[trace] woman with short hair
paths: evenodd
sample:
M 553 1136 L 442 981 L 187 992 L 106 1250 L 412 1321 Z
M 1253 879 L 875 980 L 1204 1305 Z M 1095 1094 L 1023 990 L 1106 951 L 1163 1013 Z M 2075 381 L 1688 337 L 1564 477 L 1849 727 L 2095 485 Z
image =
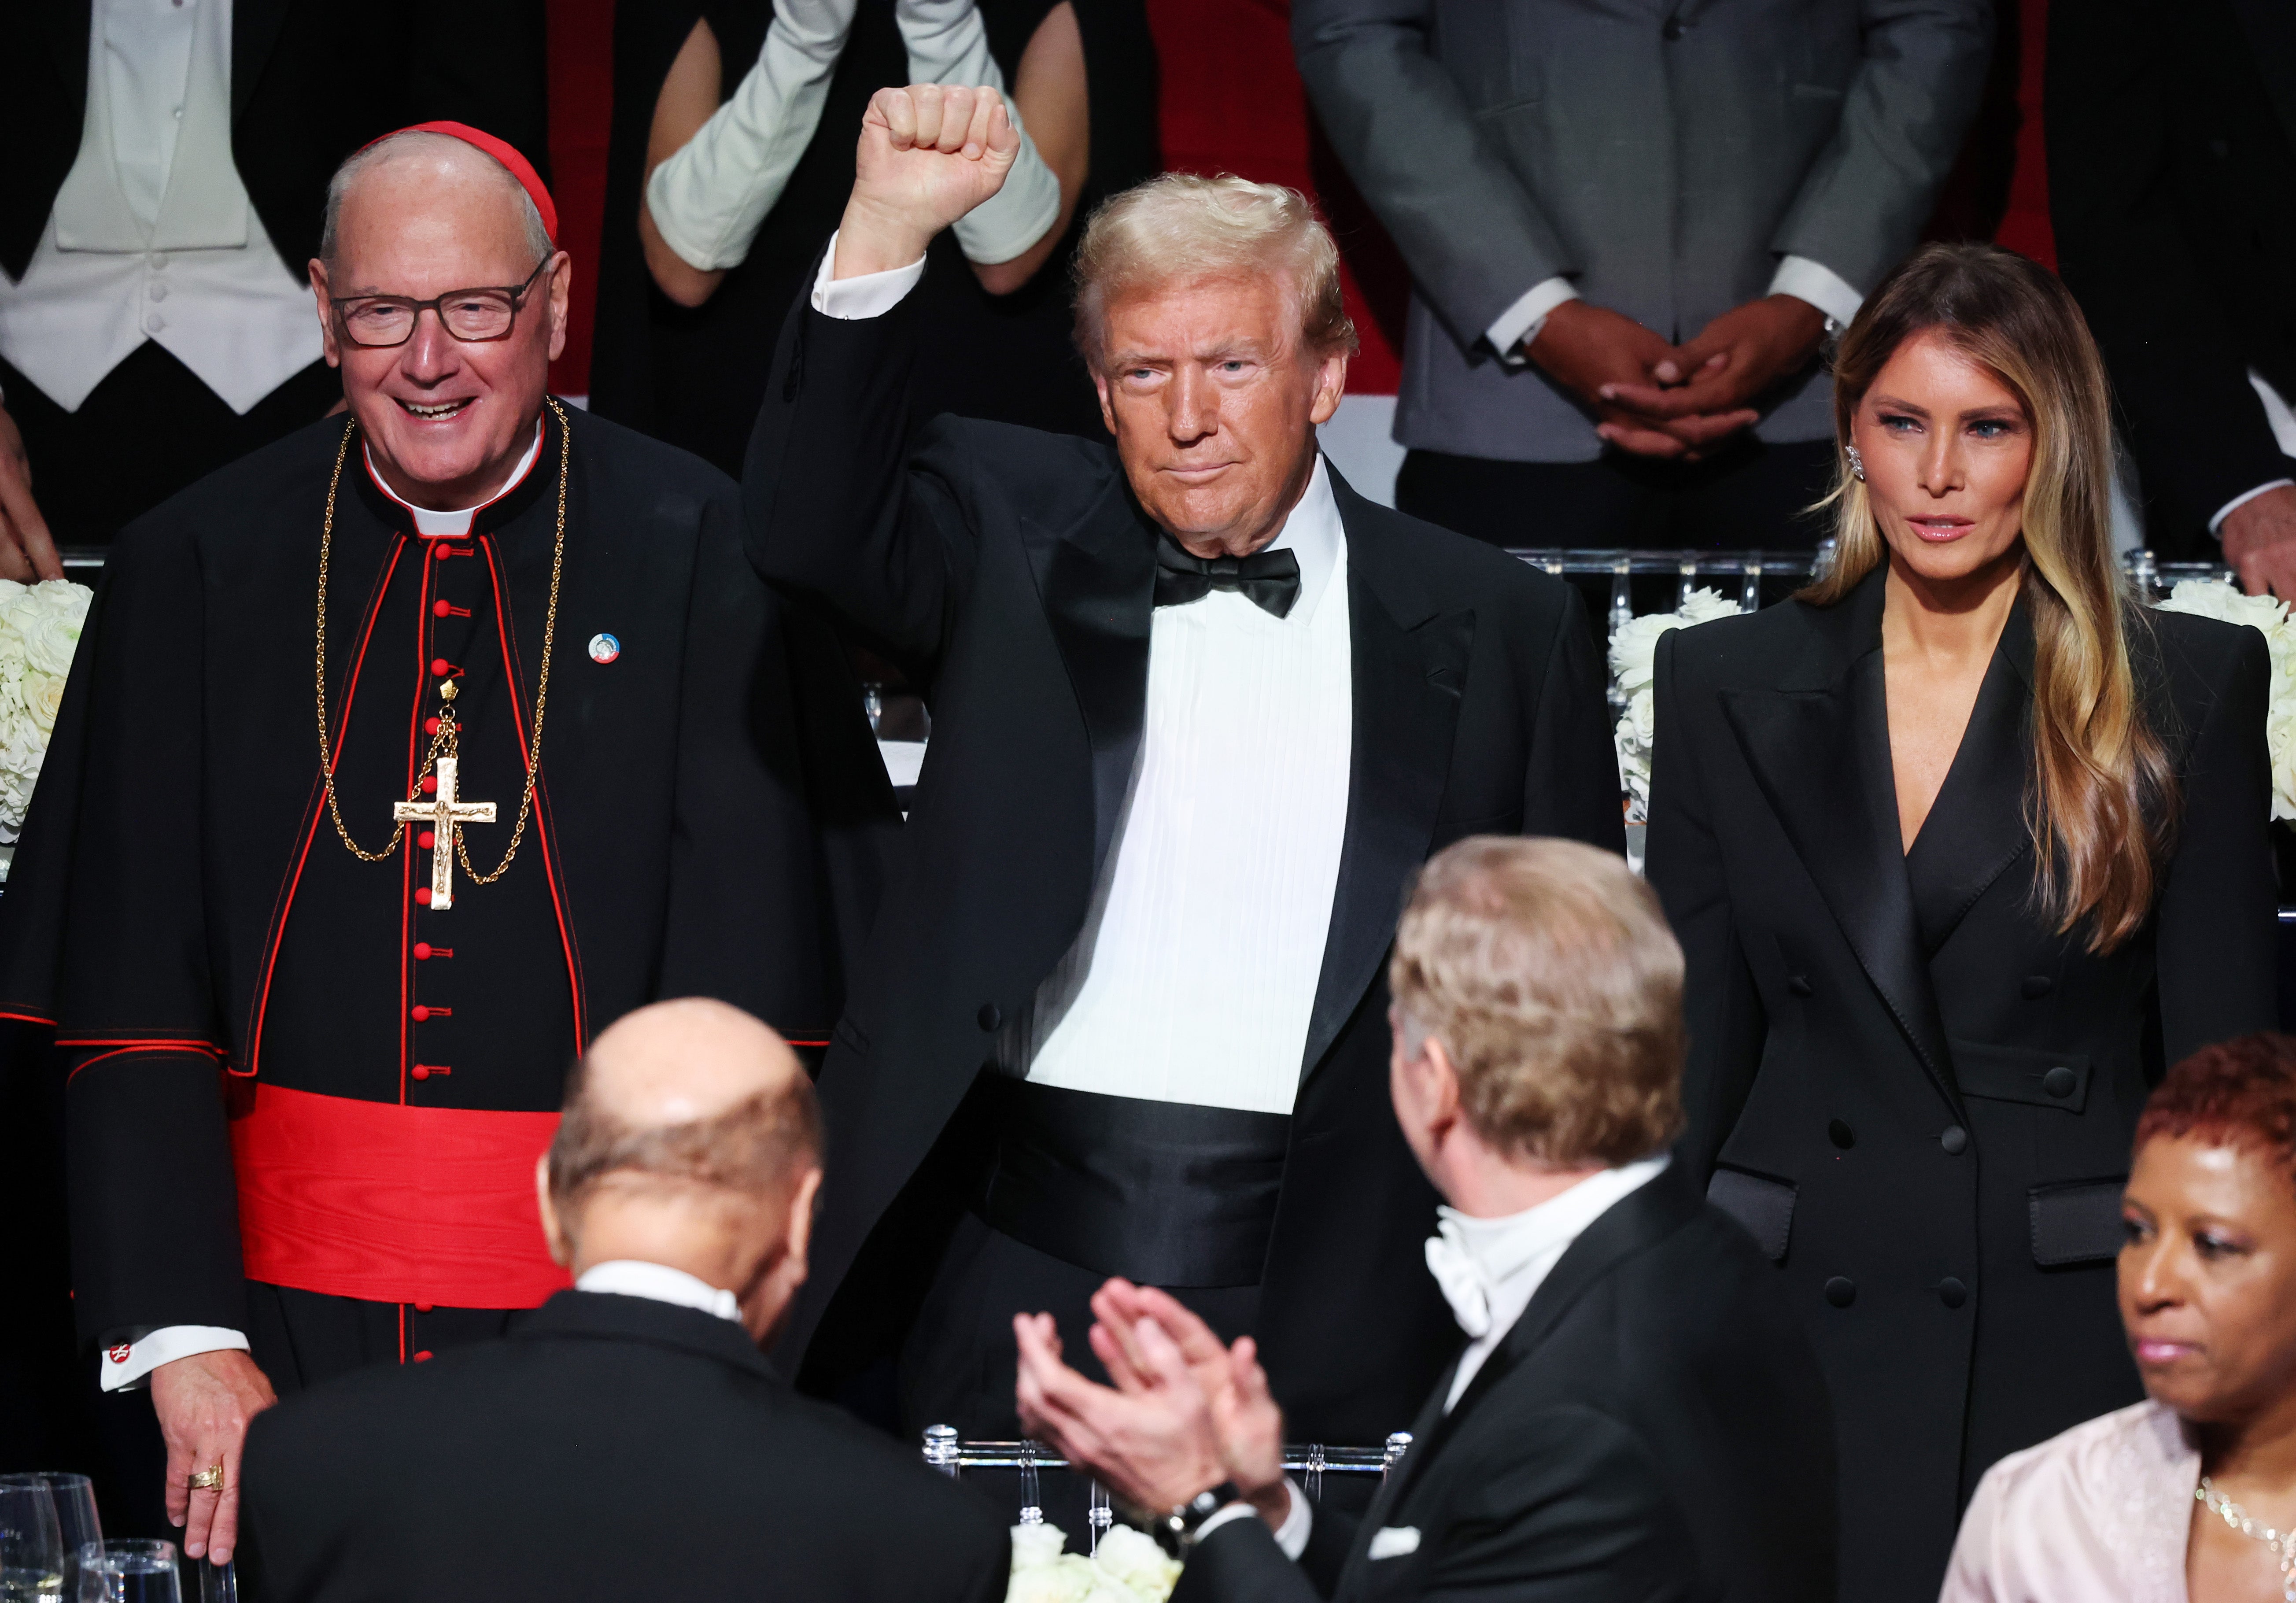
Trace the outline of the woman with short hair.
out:
M 1962 1526 L 1941 1603 L 2203 1603 L 2296 1595 L 2296 1038 L 2263 1032 L 2204 1049 L 2178 1065 L 2151 1098 L 2139 1122 L 2132 1171 L 2122 1205 L 2126 1239 L 2118 1263 L 2120 1317 L 2149 1400 L 2088 1421 L 1997 1463 L 1984 1476 Z
M 2074 301 L 2039 266 L 1989 245 L 1930 246 L 1876 288 L 1842 338 L 1836 365 L 1836 555 L 1833 570 L 1785 605 L 1667 635 L 1659 645 L 1649 871 L 1687 952 L 1689 1159 L 1782 1268 L 1828 1374 L 1841 1446 L 1843 1596 L 1863 1600 L 1933 1597 L 1964 1495 L 1993 1461 L 2137 1394 L 2111 1316 L 2120 1192 L 2137 1112 L 2165 1057 L 2275 1023 L 2266 645 L 2256 631 L 2145 609 L 2122 581 L 2110 535 L 2111 403 L 2102 364 Z

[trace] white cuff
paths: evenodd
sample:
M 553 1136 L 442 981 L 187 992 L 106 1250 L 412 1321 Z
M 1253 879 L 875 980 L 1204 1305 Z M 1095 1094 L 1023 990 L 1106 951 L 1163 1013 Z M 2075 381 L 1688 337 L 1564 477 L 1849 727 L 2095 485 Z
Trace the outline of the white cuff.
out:
M 824 315 L 843 320 L 864 320 L 882 316 L 906 297 L 922 278 L 926 262 L 923 257 L 906 267 L 841 279 L 833 278 L 837 236 L 834 233 L 824 255 L 810 296 L 811 308 Z
M 2296 411 L 2292 411 L 2291 403 L 2260 374 L 2252 368 L 2248 372 L 2248 377 L 2262 405 L 2277 446 L 2284 455 L 2296 457 Z
M 243 1333 L 223 1327 L 176 1326 L 158 1328 L 132 1344 L 119 1344 L 105 1349 L 102 1356 L 100 1387 L 104 1393 L 141 1388 L 152 1370 L 163 1364 L 208 1352 L 228 1350 L 248 1351 L 250 1344 Z
M 1862 306 L 1863 296 L 1833 270 L 1810 259 L 1789 254 L 1784 257 L 1773 276 L 1767 293 L 1799 298 L 1827 316 L 1838 327 L 1846 327 Z
M 1276 1542 L 1288 1558 L 1296 1562 L 1304 1553 L 1312 1528 L 1312 1505 L 1288 1476 L 1285 1484 L 1289 1496 L 1289 1508 L 1282 1524 L 1274 1533 Z M 1206 1519 L 1198 1529 L 1195 1539 L 1199 1543 L 1218 1528 L 1242 1518 L 1258 1517 L 1258 1512 L 1250 1503 L 1239 1501 L 1223 1508 Z
M 1580 297 L 1568 279 L 1558 275 L 1538 283 L 1500 315 L 1485 332 L 1485 336 L 1506 365 L 1521 366 L 1527 359 L 1518 348 L 1535 341 L 1547 316 L 1560 305 Z
M 2229 515 L 2250 502 L 2275 489 L 2296 484 L 2296 480 L 2283 478 L 2260 484 L 2228 501 L 2210 519 L 2209 527 L 2211 533 L 2221 538 L 2222 524 Z

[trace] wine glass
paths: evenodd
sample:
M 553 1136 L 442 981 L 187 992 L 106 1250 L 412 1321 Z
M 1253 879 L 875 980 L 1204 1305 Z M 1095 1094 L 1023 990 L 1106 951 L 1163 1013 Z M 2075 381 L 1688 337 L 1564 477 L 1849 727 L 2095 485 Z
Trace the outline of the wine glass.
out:
M 176 1550 L 173 1542 L 160 1540 L 118 1540 L 83 1545 L 78 1553 L 80 1571 L 77 1603 L 181 1603 Z
M 102 1542 L 102 1534 L 92 1483 L 86 1475 L 63 1472 L 34 1472 L 37 1478 L 45 1484 L 51 1492 L 61 1529 L 63 1559 L 63 1592 L 69 1598 L 76 1591 L 78 1550 L 84 1544 Z
M 0 1603 L 58 1603 L 63 1595 L 64 1548 L 54 1500 L 47 1484 L 37 1475 L 0 1476 Z

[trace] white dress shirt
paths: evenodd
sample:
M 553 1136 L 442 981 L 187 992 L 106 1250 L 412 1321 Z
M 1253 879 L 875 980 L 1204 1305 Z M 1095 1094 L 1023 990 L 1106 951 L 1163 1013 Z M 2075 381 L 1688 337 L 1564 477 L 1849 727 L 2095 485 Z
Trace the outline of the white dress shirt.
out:
M 1488 327 L 1485 336 L 1506 364 L 1519 366 L 1528 360 L 1519 348 L 1536 341 L 1547 316 L 1562 303 L 1580 298 L 1567 276 L 1554 275 L 1533 286 Z M 1791 295 L 1817 308 L 1837 326 L 1847 326 L 1863 302 L 1860 293 L 1829 268 L 1809 259 L 1790 255 L 1784 257 L 1766 293 Z
M 2262 374 L 2251 368 L 2247 376 L 2259 399 L 2278 448 L 2284 455 L 2296 459 L 2296 411 L 2292 411 L 2289 403 Z M 2222 524 L 2230 514 L 2251 500 L 2273 489 L 2296 484 L 2296 478 L 2283 477 L 2265 481 L 2232 498 L 2216 512 L 2208 524 L 2211 533 L 2221 536 Z
M 1527 1309 L 1534 1295 L 1572 1243 L 1607 1210 L 1665 1171 L 1671 1159 L 1665 1154 L 1600 1171 L 1538 1205 L 1514 1214 L 1495 1218 L 1473 1218 L 1447 1206 L 1439 1208 L 1439 1234 L 1426 1244 L 1429 1267 L 1471 1342 L 1459 1360 L 1445 1405 L 1446 1414 L 1456 1405 L 1482 1366 Z
M 733 1291 L 718 1287 L 684 1270 L 647 1261 L 619 1260 L 600 1262 L 585 1270 L 574 1282 L 578 1291 L 636 1296 L 695 1309 L 731 1321 L 740 1321 L 739 1302 Z
M 1109 1095 L 1288 1114 L 1294 1106 L 1334 895 L 1346 820 L 1352 742 L 1352 680 L 1345 536 L 1322 460 L 1270 549 L 1291 549 L 1300 567 L 1301 590 L 1289 614 L 1279 621 L 1240 594 L 1215 590 L 1191 604 L 1154 609 L 1142 739 L 1119 823 L 1078 941 L 1041 986 L 1031 1007 L 999 1037 L 999 1061 L 1032 1081 Z M 834 239 L 817 275 L 811 302 L 825 315 L 855 319 L 882 315 L 915 284 L 923 264 L 834 281 Z
M 314 297 L 299 268 L 286 265 L 267 236 L 234 166 L 230 127 L 231 0 L 93 0 L 85 119 L 79 150 L 21 281 L 0 276 L 0 353 L 66 411 L 77 410 L 104 376 L 149 338 L 176 356 L 236 412 L 242 414 L 322 354 Z

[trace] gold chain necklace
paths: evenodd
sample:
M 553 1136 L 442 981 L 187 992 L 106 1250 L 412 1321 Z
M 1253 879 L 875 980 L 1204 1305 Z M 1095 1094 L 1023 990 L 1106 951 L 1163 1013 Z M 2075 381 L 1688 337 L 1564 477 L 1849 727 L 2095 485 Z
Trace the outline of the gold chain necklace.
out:
M 490 873 L 480 874 L 470 862 L 463 830 L 452 831 L 455 852 L 473 884 L 483 884 L 497 881 L 512 864 L 530 815 L 537 777 L 562 570 L 571 439 L 565 415 L 555 399 L 545 399 L 561 427 L 561 461 L 552 576 L 524 788 L 511 841 L 500 863 Z M 326 801 L 334 828 L 345 846 L 360 860 L 385 861 L 396 854 L 404 839 L 406 822 L 398 822 L 385 848 L 378 851 L 365 851 L 352 838 L 342 818 L 334 780 L 326 695 L 327 595 L 332 527 L 340 482 L 349 444 L 358 431 L 355 420 L 348 426 L 339 448 L 326 499 L 319 565 L 316 612 L 316 687 L 318 732 Z M 439 760 L 458 758 L 458 732 L 452 704 L 456 693 L 452 678 L 441 680 L 439 726 L 406 801 L 413 804 L 421 794 L 422 779 L 434 773 Z

